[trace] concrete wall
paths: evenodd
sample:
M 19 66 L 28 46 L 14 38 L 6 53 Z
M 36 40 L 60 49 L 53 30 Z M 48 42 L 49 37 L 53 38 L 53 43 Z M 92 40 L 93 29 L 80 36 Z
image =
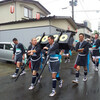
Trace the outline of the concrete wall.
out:
M 67 21 L 69 20 L 63 19 L 59 19 L 61 20 L 53 19 L 55 20 L 51 20 L 51 25 L 52 25 L 59 28 L 66 30 L 68 30 L 69 25 L 70 26 L 70 30 L 75 31 L 76 29 Z
M 52 33 L 56 33 L 56 28 L 51 26 L 46 26 L 48 27 L 43 27 L 29 28 L 20 29 L 6 30 L 0 31 L 0 42 L 12 42 L 12 40 L 14 37 L 18 38 L 19 42 L 23 43 L 27 48 L 29 44 L 29 43 L 33 37 L 35 37 L 39 35 L 42 35 L 45 31 L 46 34 L 50 34 L 50 31 Z M 51 30 L 52 28 L 52 32 Z
M 13 24 L 3 25 L 0 26 L 0 42 L 11 42 L 14 37 L 18 38 L 19 41 L 23 43 L 26 47 L 28 47 L 30 40 L 37 35 L 42 34 L 44 32 L 47 34 L 59 33 L 57 31 L 56 33 L 56 28 L 64 29 L 67 30 L 69 24 L 71 29 L 71 30 L 75 31 L 75 30 L 70 24 L 67 20 L 57 19 L 58 20 L 54 20 L 50 19 L 52 20 L 42 20 L 27 22 Z
M 51 19 L 49 20 L 40 20 L 28 22 L 19 23 L 15 24 L 1 25 L 0 28 L 0 30 L 6 30 L 11 29 L 24 28 L 35 27 L 46 26 L 50 25 L 61 29 L 67 30 L 68 28 L 68 26 L 70 26 L 70 30 L 74 31 L 77 29 L 73 28 L 73 26 L 65 19 Z
M 26 22 L 14 24 L 2 25 L 0 26 L 0 30 L 4 30 L 13 29 L 26 28 L 34 27 L 47 26 L 49 25 L 49 21 L 47 20 L 43 20 L 39 21 L 35 21 L 31 22 Z

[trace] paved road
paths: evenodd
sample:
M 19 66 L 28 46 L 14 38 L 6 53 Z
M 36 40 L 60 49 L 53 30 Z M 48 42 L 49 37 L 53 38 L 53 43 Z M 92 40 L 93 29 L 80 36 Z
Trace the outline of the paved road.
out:
M 79 85 L 75 85 L 71 82 L 74 77 L 73 65 L 75 60 L 76 55 L 74 55 L 71 59 L 71 63 L 65 63 L 67 64 L 62 63 L 61 66 L 61 77 L 63 78 L 64 82 L 63 86 L 60 90 L 57 84 L 57 95 L 54 97 L 50 97 L 48 96 L 51 91 L 51 74 L 49 72 L 47 66 L 46 68 L 44 74 L 43 72 L 43 77 L 40 85 L 39 83 L 33 91 L 28 91 L 28 88 L 31 82 L 31 73 L 29 69 L 27 67 L 27 74 L 25 76 L 21 76 L 17 82 L 16 82 L 12 79 L 11 79 L 10 75 L 14 72 L 15 66 L 14 68 L 14 64 L 12 64 L 4 62 L 0 62 L 0 100 L 100 100 L 100 70 L 97 74 L 97 72 L 94 72 L 92 64 L 90 60 L 90 71 L 88 76 L 88 80 L 85 84 L 82 80 L 83 76 L 83 72 L 81 71 L 82 72 L 80 77 L 80 81 Z

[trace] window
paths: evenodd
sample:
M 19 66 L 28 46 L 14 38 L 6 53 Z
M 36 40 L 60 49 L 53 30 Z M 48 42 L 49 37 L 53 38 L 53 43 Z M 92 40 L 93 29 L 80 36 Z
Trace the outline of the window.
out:
M 28 9 L 26 8 L 24 8 L 24 16 L 27 17 L 28 17 Z
M 0 44 L 0 49 L 4 49 L 4 44 Z
M 9 44 L 5 44 L 5 49 L 7 50 L 9 50 L 13 47 Z
M 31 18 L 32 18 L 32 10 L 25 7 L 24 8 L 24 17 Z
M 42 14 L 40 14 L 40 17 L 46 17 Z
M 32 10 L 29 10 L 29 18 L 32 18 Z

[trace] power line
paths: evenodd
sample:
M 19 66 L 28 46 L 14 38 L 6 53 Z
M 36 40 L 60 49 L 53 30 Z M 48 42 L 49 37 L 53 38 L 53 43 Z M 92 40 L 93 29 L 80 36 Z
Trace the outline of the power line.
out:
M 83 5 L 81 1 L 81 0 L 78 1 L 80 2 L 82 9 L 83 7 L 83 11 L 84 9 Z M 89 18 L 86 12 L 84 12 L 88 19 L 89 19 Z
M 94 19 L 88 19 L 92 21 L 99 20 L 100 20 L 100 18 L 96 18 Z
M 51 0 L 44 3 L 45 4 L 50 3 L 48 4 L 53 3 L 61 0 Z M 39 0 L 34 0 L 37 1 L 42 2 Z
M 100 12 L 100 10 L 80 10 L 78 11 L 74 11 L 77 12 Z

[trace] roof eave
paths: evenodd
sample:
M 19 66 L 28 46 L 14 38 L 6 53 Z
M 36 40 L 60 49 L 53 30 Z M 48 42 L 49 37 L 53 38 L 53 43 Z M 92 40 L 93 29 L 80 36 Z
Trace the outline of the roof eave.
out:
M 88 28 L 90 27 L 87 27 L 83 24 L 76 23 L 78 27 L 78 29 L 83 28 L 87 28 L 91 33 L 92 31 L 92 29 Z
M 5 25 L 14 24 L 27 22 L 38 21 L 45 20 L 49 20 L 52 19 L 50 20 L 55 19 L 64 19 L 68 20 L 69 23 L 71 23 L 75 30 L 76 29 L 78 28 L 76 24 L 72 19 L 71 17 L 67 16 L 48 16 L 50 17 L 45 17 L 38 19 L 40 20 L 35 19 L 31 19 L 23 20 L 16 21 L 4 23 L 1 23 L 0 25 Z
M 15 2 L 27 2 L 35 4 L 37 6 L 42 10 L 48 15 L 51 14 L 44 6 L 37 1 L 31 1 L 25 0 L 27 1 L 21 0 L 8 0 L 10 1 L 6 0 L 8 1 L 2 1 L 1 0 L 0 5 L 2 5 Z
M 76 28 L 74 29 L 78 29 L 78 27 L 76 23 L 75 22 L 72 17 L 70 17 L 68 18 L 70 22 L 73 26 L 74 27 Z
M 14 1 L 12 0 L 8 1 L 0 1 L 0 5 L 9 4 L 7 3 L 12 3 Z

